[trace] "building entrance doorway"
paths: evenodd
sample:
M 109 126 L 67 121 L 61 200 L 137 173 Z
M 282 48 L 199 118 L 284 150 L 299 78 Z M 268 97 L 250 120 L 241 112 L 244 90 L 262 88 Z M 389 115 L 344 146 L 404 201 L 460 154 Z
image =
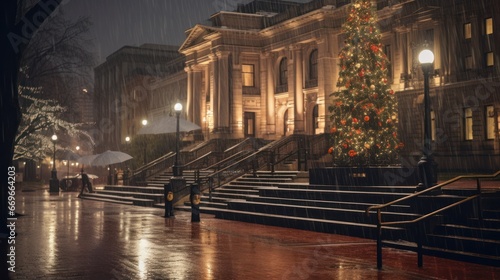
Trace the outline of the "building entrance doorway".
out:
M 255 113 L 253 112 L 245 112 L 244 115 L 244 136 L 245 138 L 250 137 L 255 137 Z

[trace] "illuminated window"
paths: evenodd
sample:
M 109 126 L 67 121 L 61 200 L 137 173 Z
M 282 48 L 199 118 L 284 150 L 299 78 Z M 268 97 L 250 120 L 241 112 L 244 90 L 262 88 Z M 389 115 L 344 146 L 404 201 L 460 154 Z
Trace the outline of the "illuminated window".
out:
M 493 140 L 495 137 L 495 129 L 494 116 L 495 118 L 494 106 L 486 106 L 486 124 L 485 122 L 486 130 L 486 138 L 489 140 Z
M 464 26 L 464 38 L 467 39 L 471 39 L 472 36 L 471 23 L 465 23 Z
M 287 65 L 287 58 L 283 58 L 280 63 L 279 68 L 279 85 L 286 85 L 288 84 L 287 80 L 288 76 Z
M 244 87 L 254 87 L 255 85 L 254 77 L 255 77 L 254 69 L 254 65 L 248 64 L 243 64 L 242 67 L 242 83 Z
M 493 34 L 493 22 L 492 18 L 488 18 L 486 19 L 485 20 L 485 33 L 486 35 Z
M 493 52 L 489 52 L 487 53 L 486 54 L 486 58 L 485 56 L 486 61 L 486 65 L 487 67 L 491 67 L 494 66 L 494 56 Z
M 465 140 L 473 140 L 473 126 L 472 109 L 470 108 L 465 108 L 464 111 L 464 132 Z
M 313 50 L 310 55 L 309 58 L 309 79 L 312 80 L 316 80 L 318 77 L 318 50 Z

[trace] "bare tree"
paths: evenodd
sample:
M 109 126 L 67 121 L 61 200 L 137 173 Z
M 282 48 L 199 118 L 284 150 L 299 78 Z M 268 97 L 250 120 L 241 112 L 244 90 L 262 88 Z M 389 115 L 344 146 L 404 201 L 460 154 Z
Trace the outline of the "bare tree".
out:
M 81 88 L 91 84 L 91 72 L 95 62 L 93 54 L 89 50 L 89 46 L 92 42 L 87 36 L 91 23 L 87 17 L 83 17 L 79 18 L 74 21 L 68 20 L 61 15 L 57 15 L 48 19 L 46 23 L 37 33 L 32 39 L 26 50 L 21 63 L 19 79 L 19 84 L 25 88 L 42 87 L 43 89 L 40 95 L 44 98 L 58 100 L 61 106 L 69 107 L 71 104 L 71 93 L 81 92 Z
M 21 118 L 21 113 L 18 98 L 18 75 L 20 67 L 20 63 L 26 48 L 36 32 L 47 18 L 58 8 L 62 0 L 40 0 L 29 6 L 25 5 L 26 2 L 21 0 L 2 0 L 0 4 L 2 16 L 2 21 L 0 21 L 1 50 L 0 54 L 2 58 L 0 64 L 2 76 L 0 80 L 0 127 L 1 129 L 0 140 L 0 246 L 2 249 L 0 253 L 0 279 L 9 279 L 8 270 L 11 266 L 7 261 L 7 255 L 11 245 L 8 244 L 8 237 L 10 233 L 6 219 L 14 214 L 8 210 L 9 180 L 9 175 L 8 171 L 12 170 L 12 162 L 14 150 L 14 142 L 16 134 Z M 22 7 L 30 7 L 25 9 Z

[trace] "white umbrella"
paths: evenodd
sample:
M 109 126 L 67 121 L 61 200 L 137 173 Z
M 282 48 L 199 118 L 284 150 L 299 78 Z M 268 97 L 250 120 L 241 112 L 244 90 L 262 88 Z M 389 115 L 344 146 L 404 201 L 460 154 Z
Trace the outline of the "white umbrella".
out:
M 56 153 L 56 158 L 62 160 L 74 161 L 80 158 L 80 156 L 72 151 L 68 149 L 65 149 L 61 150 L 57 150 Z
M 177 132 L 177 118 L 170 116 L 163 116 L 150 122 L 152 123 L 142 127 L 138 132 L 138 134 L 160 134 L 173 133 Z M 179 117 L 179 132 L 187 132 L 195 130 L 201 129 L 201 127 L 193 123 Z
M 93 174 L 88 174 L 87 172 L 87 174 L 90 180 L 91 179 L 95 179 L 99 178 L 98 176 Z M 76 178 L 80 179 L 81 178 L 81 174 L 80 173 L 76 175 Z
M 85 165 L 92 165 L 92 161 L 99 155 L 86 155 L 88 156 L 83 156 L 78 159 L 77 160 L 78 163 Z
M 98 155 L 91 161 L 90 165 L 95 166 L 105 166 L 113 164 L 120 163 L 133 158 L 128 154 L 118 151 L 111 151 L 109 150 L 105 152 Z

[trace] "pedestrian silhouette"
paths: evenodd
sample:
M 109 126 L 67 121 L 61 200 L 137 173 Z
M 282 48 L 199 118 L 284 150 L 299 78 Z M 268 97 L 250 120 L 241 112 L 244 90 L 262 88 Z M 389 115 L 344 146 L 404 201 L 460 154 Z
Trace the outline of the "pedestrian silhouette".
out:
M 81 177 L 82 175 L 82 188 L 80 194 L 81 196 L 86 188 L 87 189 L 89 193 L 93 193 L 92 184 L 87 174 L 82 172 Z

